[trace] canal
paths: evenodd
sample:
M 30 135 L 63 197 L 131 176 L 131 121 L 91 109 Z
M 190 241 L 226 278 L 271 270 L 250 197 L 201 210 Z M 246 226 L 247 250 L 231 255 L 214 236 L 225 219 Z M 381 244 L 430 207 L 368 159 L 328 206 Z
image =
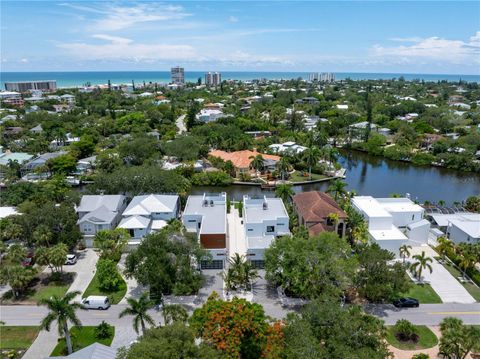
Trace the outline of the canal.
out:
M 394 192 L 401 195 L 410 194 L 412 200 L 437 202 L 442 200 L 451 205 L 454 201 L 461 201 L 472 195 L 480 195 L 480 174 L 476 173 L 458 171 L 435 167 L 416 166 L 410 163 L 389 160 L 359 152 L 344 152 L 339 160 L 343 168 L 347 168 L 346 177 L 347 189 L 356 191 L 360 195 L 371 195 L 375 197 L 387 197 Z M 199 194 L 205 192 L 211 192 L 226 191 L 231 199 L 240 200 L 244 194 L 255 196 L 264 195 L 274 197 L 274 191 L 264 190 L 257 186 L 232 185 L 228 187 L 195 187 L 191 189 L 191 194 Z M 294 191 L 299 192 L 315 190 L 325 191 L 328 187 L 328 182 L 294 186 Z

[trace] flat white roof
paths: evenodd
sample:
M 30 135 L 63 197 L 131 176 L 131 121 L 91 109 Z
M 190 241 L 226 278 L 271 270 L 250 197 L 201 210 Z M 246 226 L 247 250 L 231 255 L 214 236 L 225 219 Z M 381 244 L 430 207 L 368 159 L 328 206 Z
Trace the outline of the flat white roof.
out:
M 389 228 L 391 229 L 369 230 L 369 234 L 377 241 L 390 240 L 403 240 L 407 241 L 408 239 L 398 228 L 393 225 Z
M 460 213 L 448 214 L 437 214 L 435 213 L 429 214 L 434 220 L 437 224 L 437 225 L 441 227 L 445 227 L 449 225 L 447 224 L 453 220 L 459 219 L 474 220 L 480 222 L 480 214 L 473 213 L 467 212 L 458 212 Z
M 199 195 L 192 195 L 188 197 L 187 203 L 184 212 L 183 216 L 194 215 L 202 215 L 202 222 L 200 232 L 205 234 L 214 233 L 226 233 L 226 193 L 219 193 L 221 194 L 207 195 L 209 194 Z
M 379 217 L 391 217 L 390 213 L 385 210 L 376 199 L 370 196 L 356 196 L 352 198 L 353 204 L 362 211 L 370 218 Z
M 245 220 L 246 223 L 259 223 L 265 220 L 274 220 L 278 218 L 282 218 L 289 217 L 282 200 L 278 198 L 266 198 L 266 197 L 255 199 L 249 198 L 248 196 L 244 196 Z M 263 204 L 266 203 L 266 209 L 264 209 Z
M 423 208 L 409 199 L 407 198 L 376 198 L 376 201 L 385 209 L 389 212 L 422 212 Z
M 458 228 L 469 236 L 475 239 L 480 239 L 480 215 L 478 215 L 479 219 L 470 219 L 462 218 L 454 219 L 450 221 L 451 225 L 452 225 Z
M 14 207 L 0 207 L 0 219 L 13 215 L 19 214 L 16 210 L 16 208 Z

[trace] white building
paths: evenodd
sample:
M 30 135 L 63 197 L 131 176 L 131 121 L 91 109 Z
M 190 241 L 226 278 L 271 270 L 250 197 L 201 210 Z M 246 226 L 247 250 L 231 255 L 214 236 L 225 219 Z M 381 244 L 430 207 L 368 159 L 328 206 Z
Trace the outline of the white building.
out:
M 263 267 L 265 249 L 269 247 L 273 240 L 277 237 L 285 235 L 290 235 L 289 226 L 289 217 L 282 200 L 278 198 L 251 198 L 248 196 L 243 196 L 243 216 L 245 231 L 245 235 L 247 243 L 247 258 L 256 266 Z
M 476 243 L 480 242 L 480 214 L 468 212 L 456 212 L 458 213 L 446 214 L 437 213 L 429 214 L 428 217 L 434 226 L 442 231 L 449 239 L 457 244 L 462 242 L 471 243 Z
M 227 214 L 226 203 L 227 195 L 224 193 L 213 194 L 193 195 L 188 197 L 184 212 L 182 217 L 182 221 L 188 232 L 196 233 L 202 247 L 208 250 L 212 256 L 212 261 L 202 261 L 201 265 L 203 269 L 211 268 L 218 269 L 222 269 L 228 256 L 226 245 L 227 229 Z
M 323 72 L 325 73 L 313 73 L 309 74 L 308 79 L 311 82 L 315 81 L 324 82 L 334 82 L 335 80 L 335 74 L 333 73 L 329 73 Z
M 221 83 L 221 73 L 217 72 L 209 72 L 205 74 L 205 85 L 210 86 L 219 86 Z
M 176 67 L 171 68 L 171 80 L 172 84 L 179 85 L 184 85 L 185 81 L 184 74 L 184 68 L 178 66 Z
M 376 242 L 379 246 L 392 252 L 397 256 L 399 255 L 399 247 L 405 244 L 416 246 L 427 243 L 430 226 L 427 221 L 423 221 L 424 209 L 407 198 L 374 198 L 370 196 L 357 196 L 352 199 L 352 205 L 358 212 L 362 214 L 368 224 L 368 228 L 370 239 Z M 425 233 L 425 237 L 420 236 L 421 233 Z M 411 233 L 410 237 L 406 236 Z
M 147 195 L 135 196 L 122 214 L 122 219 L 117 228 L 124 228 L 129 232 L 131 237 L 130 244 L 138 244 L 143 237 L 153 231 L 157 231 L 166 226 L 168 221 L 178 217 L 180 207 L 178 195 L 151 194 Z
M 0 100 L 13 99 L 21 99 L 21 96 L 19 92 L 11 91 L 0 91 Z
M 6 218 L 13 215 L 17 215 L 19 214 L 16 209 L 15 207 L 6 206 L 4 207 L 0 207 L 0 219 Z
M 197 120 L 205 123 L 215 121 L 220 118 L 222 118 L 226 116 L 222 111 L 218 109 L 214 109 L 204 108 L 196 115 Z
M 270 150 L 275 153 L 281 154 L 286 152 L 290 152 L 295 154 L 299 154 L 301 153 L 307 149 L 307 147 L 301 146 L 292 141 L 289 141 L 282 144 L 275 144 L 269 145 Z

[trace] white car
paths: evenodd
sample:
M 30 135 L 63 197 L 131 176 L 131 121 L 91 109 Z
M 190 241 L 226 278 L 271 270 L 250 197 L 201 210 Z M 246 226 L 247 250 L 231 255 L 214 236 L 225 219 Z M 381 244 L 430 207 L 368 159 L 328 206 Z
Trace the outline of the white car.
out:
M 64 264 L 67 265 L 74 265 L 77 261 L 77 256 L 74 254 L 69 254 L 66 256 L 66 260 Z
M 81 303 L 82 303 L 83 307 L 87 309 L 92 309 L 105 310 L 109 308 L 110 307 L 110 303 L 108 297 L 104 296 L 87 296 L 89 297 L 83 299 Z

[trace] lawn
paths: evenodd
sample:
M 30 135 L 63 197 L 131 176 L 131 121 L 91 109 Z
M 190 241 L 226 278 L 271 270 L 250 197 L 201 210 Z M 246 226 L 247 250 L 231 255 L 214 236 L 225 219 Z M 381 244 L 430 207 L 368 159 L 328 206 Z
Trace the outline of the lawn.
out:
M 95 336 L 95 326 L 83 326 L 81 327 L 72 327 L 70 330 L 73 346 L 73 350 L 77 351 L 90 345 L 96 342 L 109 346 L 111 345 L 114 335 L 116 329 L 112 326 L 112 332 L 110 337 L 105 339 L 97 339 Z M 67 354 L 66 344 L 64 338 L 61 338 L 51 354 L 51 356 L 61 356 Z
M 91 295 L 103 295 L 108 296 L 111 304 L 118 304 L 125 295 L 127 290 L 127 286 L 123 279 L 118 291 L 112 292 L 106 292 L 99 289 L 99 286 L 97 274 L 95 275 L 87 288 L 81 297 L 85 298 Z
M 400 342 L 395 336 L 394 329 L 393 325 L 387 328 L 387 334 L 386 338 L 389 344 L 396 348 L 403 350 L 414 350 L 427 349 L 433 347 L 438 344 L 438 339 L 434 333 L 426 326 L 415 326 L 419 337 L 419 339 L 416 343 L 412 342 Z
M 475 284 L 469 283 L 461 283 L 464 287 L 477 302 L 480 302 L 480 288 L 478 288 Z M 458 269 L 451 265 L 451 263 L 447 263 L 442 265 L 456 278 L 461 276 L 462 274 Z
M 33 342 L 36 338 L 40 330 L 38 326 L 0 326 L 0 349 L 7 349 L 24 350 L 28 349 Z
M 416 298 L 421 304 L 442 303 L 441 299 L 438 295 L 432 288 L 429 284 L 414 284 L 408 292 L 401 295 L 403 296 Z
M 299 171 L 295 171 L 288 179 L 289 181 L 294 182 L 301 182 L 308 181 L 311 179 L 310 178 L 307 173 L 307 176 L 303 176 L 301 172 Z M 312 173 L 312 180 L 316 180 L 326 178 L 326 176 L 318 174 Z
M 67 284 L 55 282 L 50 282 L 48 285 L 35 290 L 33 294 L 28 298 L 36 302 L 42 299 L 47 299 L 55 295 L 59 297 L 63 297 L 71 284 Z

